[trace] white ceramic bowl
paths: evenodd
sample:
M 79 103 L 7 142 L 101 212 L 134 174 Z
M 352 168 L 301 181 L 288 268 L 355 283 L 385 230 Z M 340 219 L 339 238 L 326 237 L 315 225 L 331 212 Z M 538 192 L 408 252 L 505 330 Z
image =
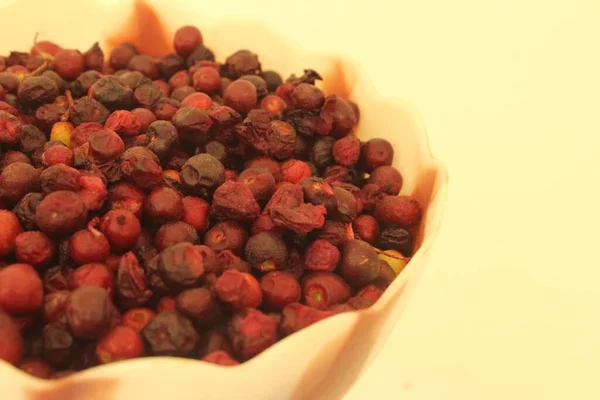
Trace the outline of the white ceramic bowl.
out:
M 354 54 L 340 52 L 337 45 L 339 38 L 328 36 L 314 37 L 309 23 L 304 30 L 281 20 L 281 10 L 262 7 L 259 15 L 251 14 L 253 6 L 241 1 L 215 2 L 153 1 L 151 7 L 139 2 L 112 0 L 64 0 L 56 3 L 43 0 L 0 0 L 0 24 L 3 34 L 0 40 L 0 54 L 7 54 L 9 50 L 29 50 L 36 32 L 40 33 L 40 40 L 50 39 L 64 46 L 85 50 L 98 39 L 105 49 L 120 38 L 135 41 L 159 31 L 170 37 L 174 29 L 185 24 L 194 24 L 201 29 L 207 46 L 214 50 L 219 61 L 239 48 L 248 48 L 258 53 L 264 68 L 280 71 L 284 77 L 307 68 L 314 68 L 323 75 L 325 92 L 347 96 L 359 104 L 362 119 L 356 133 L 363 141 L 375 136 L 386 138 L 394 145 L 396 152 L 394 164 L 405 177 L 402 193 L 414 196 L 424 207 L 424 217 L 417 238 L 419 249 L 405 269 L 373 307 L 362 311 L 337 315 L 290 336 L 253 359 L 237 367 L 227 368 L 192 360 L 172 358 L 146 358 L 97 367 L 59 381 L 42 381 L 0 361 L 0 398 L 15 400 L 45 399 L 128 400 L 135 398 L 158 399 L 168 398 L 187 399 L 340 399 L 379 351 L 399 317 L 424 266 L 439 229 L 447 191 L 447 173 L 445 167 L 432 156 L 421 119 L 411 105 L 396 99 L 382 98 L 369 83 L 369 71 L 364 71 L 352 58 Z M 151 19 L 129 19 L 134 12 L 148 17 L 150 8 L 160 14 L 160 23 Z M 334 24 L 342 24 L 344 20 L 332 20 Z M 150 36 L 158 44 L 160 38 Z

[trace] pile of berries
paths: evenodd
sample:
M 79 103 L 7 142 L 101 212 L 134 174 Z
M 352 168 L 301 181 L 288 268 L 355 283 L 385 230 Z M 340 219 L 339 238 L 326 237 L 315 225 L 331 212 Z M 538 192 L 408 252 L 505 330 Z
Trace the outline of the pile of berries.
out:
M 84 53 L 46 41 L 35 43 L 30 52 L 12 52 L 0 62 L 0 358 L 40 378 L 58 378 L 99 364 L 152 355 L 188 357 L 229 366 L 250 359 L 288 335 L 334 314 L 370 307 L 400 271 L 394 260 L 412 256 L 414 230 L 422 217 L 421 205 L 409 196 L 398 196 L 404 179 L 392 163 L 395 152 L 389 142 L 378 138 L 363 143 L 354 133 L 360 114 L 357 105 L 336 95 L 326 95 L 314 83 L 322 78 L 312 69 L 283 81 L 276 72 L 263 70 L 256 54 L 240 49 L 219 64 L 197 28 L 185 26 L 174 35 L 174 52 L 157 59 L 139 53 L 134 45 L 125 43 L 113 49 L 107 59 L 97 43 Z

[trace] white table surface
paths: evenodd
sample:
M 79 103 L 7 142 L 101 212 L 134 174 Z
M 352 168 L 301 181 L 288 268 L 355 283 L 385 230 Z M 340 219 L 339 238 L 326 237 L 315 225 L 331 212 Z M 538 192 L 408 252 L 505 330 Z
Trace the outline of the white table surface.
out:
M 600 133 L 600 1 L 510 0 L 402 1 L 391 12 L 381 9 L 374 12 L 383 18 L 379 35 L 394 31 L 397 53 L 364 62 L 395 64 L 402 96 L 417 106 L 426 122 L 435 155 L 447 163 L 450 173 L 450 197 L 443 229 L 434 254 L 407 309 L 382 353 L 345 399 L 600 399 L 600 338 Z M 373 78 L 385 93 L 385 75 Z

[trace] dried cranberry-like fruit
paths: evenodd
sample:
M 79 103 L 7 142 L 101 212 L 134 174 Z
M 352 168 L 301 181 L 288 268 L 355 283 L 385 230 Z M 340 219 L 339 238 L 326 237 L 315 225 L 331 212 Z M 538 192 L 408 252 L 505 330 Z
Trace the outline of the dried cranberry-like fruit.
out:
M 259 153 L 264 154 L 268 154 L 269 150 L 269 138 L 271 126 L 271 119 L 267 112 L 260 109 L 256 109 L 250 111 L 242 124 L 240 124 L 235 127 L 235 131 L 238 139 L 254 149 Z
M 191 196 L 187 196 L 182 199 L 183 207 L 182 221 L 194 227 L 199 234 L 203 233 L 207 230 L 209 223 L 208 213 L 209 205 L 206 201 L 200 198 Z
M 107 120 L 105 124 L 105 128 L 113 131 L 121 135 L 128 136 L 135 136 L 139 134 L 141 127 L 141 123 L 137 116 L 131 112 L 126 110 L 119 110 L 112 113 Z
M 145 196 L 144 192 L 135 186 L 129 183 L 122 182 L 110 187 L 108 195 L 110 209 L 124 209 L 134 214 L 138 219 L 141 217 Z
M 30 108 L 36 108 L 44 104 L 51 103 L 55 100 L 59 93 L 56 83 L 50 78 L 43 76 L 33 76 L 23 81 L 19 87 L 18 92 L 18 98 L 21 104 Z
M 53 165 L 62 163 L 68 166 L 72 166 L 74 161 L 74 155 L 72 150 L 64 146 L 53 146 L 45 151 L 42 155 L 42 164 L 47 167 Z
M 77 126 L 87 122 L 93 122 L 104 125 L 110 114 L 110 112 L 103 104 L 92 98 L 87 96 L 84 96 L 74 102 L 72 106 L 69 109 L 69 118 L 73 125 Z
M 357 217 L 353 222 L 353 228 L 356 238 L 364 241 L 372 245 L 375 245 L 379 239 L 380 235 L 380 229 L 376 219 L 372 216 L 364 214 Z
M 146 197 L 144 205 L 144 215 L 148 218 L 158 223 L 164 223 L 170 221 L 176 221 L 180 219 L 183 212 L 183 205 L 182 196 L 174 189 L 167 187 L 159 187 L 155 189 Z
M 312 271 L 325 271 L 329 272 L 334 271 L 341 259 L 341 255 L 337 247 L 330 242 L 324 239 L 317 239 L 307 248 L 305 256 L 305 268 Z
M 245 251 L 245 257 L 252 267 L 263 273 L 281 269 L 285 266 L 288 256 L 288 251 L 285 242 L 277 235 L 271 232 L 261 232 L 249 238 L 246 244 Z
M 40 184 L 40 173 L 32 165 L 21 162 L 15 162 L 5 167 L 0 176 L 0 196 L 12 202 L 16 202 L 19 200 L 29 192 L 33 192 L 39 190 Z
M 129 211 L 122 209 L 118 209 L 116 210 L 111 210 L 103 216 L 100 222 L 100 230 L 106 237 L 110 244 L 112 249 L 118 252 L 126 251 L 132 248 L 135 244 L 141 232 L 141 226 L 139 220 Z
M 144 147 L 139 147 L 135 146 L 126 150 L 121 157 L 121 162 L 120 167 L 124 178 L 139 187 L 144 189 L 151 188 L 159 184 L 162 180 L 163 172 L 157 157 L 153 152 Z
M 359 199 L 348 191 L 340 187 L 335 186 L 333 189 L 336 197 L 337 205 L 335 211 L 331 213 L 331 218 L 346 223 L 352 222 L 362 210 L 362 205 Z
M 310 110 L 311 109 L 317 109 L 322 107 L 325 101 L 325 97 L 323 91 L 312 84 L 306 83 L 301 83 L 295 87 L 291 95 L 292 101 L 294 106 L 298 108 Z
M 42 282 L 36 271 L 29 264 L 12 264 L 0 270 L 0 308 L 12 314 L 25 314 L 35 312 L 41 308 L 43 299 L 43 287 Z
M 111 271 L 103 263 L 92 263 L 83 265 L 75 270 L 71 275 L 69 281 L 69 289 L 75 289 L 89 286 L 102 288 L 107 290 L 112 296 L 114 284 L 114 278 Z
M 390 195 L 394 196 L 398 195 L 403 185 L 403 180 L 402 176 L 399 171 L 395 168 L 391 166 L 380 166 L 373 170 L 369 176 L 368 183 L 377 185 L 381 187 L 382 191 Z
M 260 211 L 260 207 L 256 201 L 252 193 L 248 187 L 242 183 L 231 181 L 227 181 L 217 188 L 213 197 L 213 202 L 211 206 L 211 215 L 218 219 L 228 219 L 236 221 L 252 221 L 257 218 Z
M 342 258 L 341 263 L 338 269 L 339 274 L 349 283 L 355 288 L 364 286 L 374 281 L 378 277 L 380 267 L 379 260 L 375 251 L 372 246 L 365 242 L 360 240 L 350 240 L 343 245 Z
M 54 255 L 55 251 L 54 244 L 47 235 L 38 231 L 30 231 L 19 234 L 15 239 L 15 255 L 18 262 L 31 265 L 37 268 L 42 267 L 48 264 Z
M 52 64 L 54 71 L 62 78 L 68 81 L 74 80 L 76 78 L 84 71 L 85 65 L 85 61 L 82 54 L 75 50 L 63 49 L 56 53 L 53 59 Z
M 157 304 L 156 309 L 158 313 L 161 313 L 165 311 L 175 311 L 176 309 L 176 298 L 172 296 L 164 296 L 159 299 L 159 300 Z
M 97 163 L 103 163 L 117 159 L 124 153 L 124 142 L 117 134 L 117 133 L 109 129 L 104 129 L 93 134 L 89 139 L 89 147 L 88 154 L 93 161 Z
M 85 286 L 73 291 L 67 306 L 67 316 L 70 329 L 75 337 L 86 339 L 95 339 L 101 337 L 110 327 L 113 315 L 113 305 L 108 291 L 102 288 L 91 286 Z
M 26 230 L 33 230 L 37 229 L 35 218 L 36 209 L 39 203 L 44 198 L 41 193 L 32 192 L 25 195 L 16 205 L 13 210 L 14 214 L 22 226 Z M 13 219 L 8 216 L 7 213 L 0 212 L 0 222 L 3 223 L 5 235 L 11 232 L 10 226 L 14 227 L 18 225 L 12 225 L 8 220 Z M 10 245 L 11 242 L 10 235 L 2 237 L 1 243 L 5 243 L 5 245 Z M 0 246 L 0 255 L 6 255 L 2 246 Z
M 274 95 L 267 95 L 262 99 L 260 103 L 260 108 L 265 111 L 266 111 L 268 115 L 272 118 L 281 118 L 286 110 L 287 109 L 287 105 L 283 99 L 278 96 Z
M 225 250 L 229 250 L 236 254 L 241 254 L 248 239 L 248 235 L 245 229 L 239 223 L 232 221 L 225 221 L 215 224 L 205 235 L 204 240 L 204 244 L 213 250 L 219 252 Z
M 248 309 L 236 315 L 232 318 L 229 327 L 229 334 L 234 351 L 244 360 L 250 359 L 265 350 L 276 342 L 278 338 L 277 329 L 277 322 L 271 317 L 262 313 L 261 311 L 254 309 Z
M 272 175 L 268 170 L 261 168 L 249 168 L 245 170 L 238 176 L 237 181 L 242 183 L 250 189 L 256 201 L 262 204 L 267 202 L 275 191 L 275 180 Z
M 192 322 L 180 313 L 175 311 L 166 311 L 158 314 L 143 330 L 141 334 L 150 347 L 152 354 L 157 355 L 173 355 L 184 356 L 190 353 L 196 346 L 199 340 L 199 336 L 197 332 L 194 328 Z
M 258 96 L 256 86 L 246 80 L 238 79 L 227 86 L 224 90 L 223 94 L 225 105 L 226 105 L 243 114 L 247 113 L 254 108 L 255 108 L 258 102 Z
M 222 270 L 235 270 L 241 272 L 250 273 L 250 267 L 249 263 L 243 260 L 239 257 L 235 255 L 232 251 L 228 250 L 223 250 L 218 253 L 217 258 L 219 263 Z
M 232 366 L 239 365 L 239 362 L 233 359 L 230 354 L 222 350 L 218 350 L 206 355 L 200 360 L 207 362 L 223 366 Z
M 111 67 L 115 70 L 119 70 L 127 68 L 129 62 L 131 58 L 139 53 L 135 46 L 131 44 L 127 43 L 123 43 L 112 50 L 109 56 L 109 63 Z
M 299 301 L 301 294 L 301 288 L 296 278 L 289 273 L 282 271 L 273 271 L 263 276 L 260 281 L 260 285 L 263 296 L 263 304 L 270 309 L 280 311 L 287 305 Z
M 197 324 L 206 326 L 214 323 L 221 313 L 221 310 L 218 303 L 215 298 L 214 294 L 208 289 L 203 287 L 184 290 L 177 296 L 177 310 L 185 315 Z
M 195 194 L 205 197 L 211 192 L 225 182 L 224 168 L 221 162 L 212 156 L 207 154 L 199 154 L 188 159 L 182 167 L 180 175 L 182 186 L 189 191 Z
M 117 274 L 116 290 L 120 303 L 129 308 L 143 306 L 150 298 L 153 294 L 148 288 L 144 271 L 139 265 L 138 260 L 132 252 L 127 252 L 121 259 Z
M 158 259 L 157 271 L 160 277 L 168 285 L 179 288 L 188 287 L 192 287 L 198 285 L 205 272 L 204 258 L 198 249 L 190 243 L 179 243 L 164 250 L 159 254 Z
M 73 132 L 71 136 L 71 145 L 75 148 L 83 145 L 89 142 L 90 137 L 97 132 L 103 130 L 103 126 L 98 123 L 94 122 L 85 122 L 76 127 Z
M 19 134 L 22 127 L 22 123 L 19 118 L 5 111 L 0 111 L 0 143 L 7 145 L 13 145 L 17 143 L 19 139 Z
M 247 50 L 239 50 L 227 58 L 225 62 L 225 69 L 228 75 L 233 79 L 241 77 L 243 75 L 256 75 L 261 73 L 261 66 L 259 61 L 257 55 Z
M 232 269 L 224 272 L 221 276 L 217 278 L 215 285 L 215 292 L 220 301 L 227 304 L 231 307 L 239 310 L 250 307 L 253 308 L 258 307 L 262 301 L 262 294 L 259 283 L 252 275 Z
M 357 123 L 356 116 L 350 104 L 339 96 L 335 95 L 329 95 L 326 99 L 319 116 L 325 121 L 332 124 L 331 135 L 337 138 L 347 135 Z
M 117 326 L 110 331 L 99 340 L 96 345 L 96 354 L 98 361 L 102 364 L 123 360 L 141 357 L 144 351 L 144 344 L 139 334 L 134 330 L 126 326 Z
M 422 209 L 419 203 L 413 198 L 406 196 L 386 196 L 377 203 L 374 214 L 377 219 L 384 224 L 389 225 L 397 225 L 403 228 L 409 228 L 415 226 L 421 218 L 422 214 Z
M 178 141 L 178 132 L 174 125 L 166 121 L 154 121 L 148 128 L 146 132 L 146 146 L 160 158 L 163 159 L 169 155 L 173 147 Z
M 59 265 L 50 268 L 45 272 L 43 281 L 44 285 L 44 289 L 46 293 L 51 293 L 68 289 L 68 282 L 73 271 L 73 269 L 67 266 Z
M 333 312 L 320 310 L 297 303 L 293 303 L 286 306 L 283 310 L 283 318 L 281 324 L 281 332 L 285 335 L 289 335 L 309 326 L 317 322 L 333 315 Z
M 60 291 L 50 293 L 44 296 L 43 305 L 43 317 L 45 323 L 54 323 L 63 326 L 67 326 L 66 308 L 71 294 L 69 291 L 62 290 Z
M 164 225 L 156 232 L 155 242 L 156 248 L 161 251 L 176 244 L 184 242 L 195 243 L 199 240 L 196 230 L 190 225 L 181 221 L 171 222 Z
M 271 121 L 268 133 L 268 143 L 269 153 L 274 157 L 281 160 L 289 158 L 293 155 L 296 144 L 296 133 L 294 127 L 283 121 L 276 120 Z
M 414 239 L 411 232 L 398 226 L 390 226 L 383 229 L 377 243 L 378 247 L 384 250 L 395 250 L 400 252 L 406 256 L 410 256 L 412 253 Z
M 348 167 L 355 165 L 358 161 L 360 156 L 360 142 L 358 138 L 354 135 L 348 135 L 338 140 L 337 140 L 333 146 L 332 153 L 334 160 L 339 164 Z
M 337 200 L 333 189 L 330 184 L 325 181 L 324 179 L 316 177 L 305 178 L 301 183 L 304 193 L 304 197 L 306 201 L 315 205 L 324 205 L 328 212 L 334 211 L 337 207 Z
M 27 154 L 31 154 L 36 150 L 43 147 L 47 140 L 46 136 L 44 134 L 40 129 L 33 125 L 22 125 L 20 129 L 18 146 L 21 151 Z
M 352 295 L 352 289 L 340 276 L 330 272 L 315 272 L 305 276 L 302 281 L 302 292 L 304 302 L 309 306 L 323 310 L 327 309 L 330 305 L 342 303 L 346 302 Z
M 101 103 L 110 110 L 130 109 L 133 103 L 133 91 L 127 86 L 120 81 L 117 77 L 108 75 L 101 78 L 92 86 L 91 90 L 92 94 L 91 97 Z
M 132 71 L 137 71 L 141 73 L 150 79 L 157 79 L 159 74 L 157 62 L 154 58 L 146 55 L 134 55 L 129 61 L 128 65 L 128 69 Z
M 36 223 L 42 232 L 52 235 L 67 235 L 72 233 L 84 226 L 87 218 L 87 210 L 85 204 L 77 194 L 71 191 L 57 191 L 49 194 L 40 202 L 36 209 Z
M 174 36 L 173 43 L 175 50 L 180 56 L 184 57 L 188 56 L 193 53 L 197 46 L 203 44 L 203 38 L 201 33 L 196 27 L 190 26 L 183 26 L 176 31 Z
M 0 359 L 14 365 L 18 365 L 23 357 L 24 351 L 23 347 L 24 347 L 23 341 L 18 326 L 10 315 L 1 310 L 0 311 L 0 336 L 2 339 L 0 342 Z
M 123 313 L 123 325 L 131 328 L 135 331 L 139 333 L 146 327 L 151 320 L 155 318 L 156 314 L 152 309 L 148 308 L 133 308 Z
M 77 193 L 85 204 L 88 211 L 97 211 L 101 209 L 107 197 L 107 191 L 106 186 L 102 178 L 97 176 L 92 176 L 84 175 L 79 178 L 80 189 Z
M 192 79 L 194 88 L 199 92 L 210 94 L 216 93 L 220 90 L 221 86 L 221 78 L 218 70 L 208 66 L 198 68 L 194 73 Z
M 135 104 L 141 107 L 150 108 L 158 104 L 161 99 L 165 94 L 163 92 L 161 88 L 163 86 L 167 86 L 165 82 L 159 81 L 149 82 L 143 83 L 136 87 L 133 94 L 133 99 Z M 159 82 L 164 84 L 160 86 Z
M 102 71 L 104 64 L 104 54 L 97 41 L 92 47 L 83 54 L 85 68 L 89 70 Z
M 384 139 L 376 138 L 368 141 L 361 147 L 360 161 L 360 165 L 365 172 L 370 173 L 377 168 L 381 166 L 391 166 L 394 155 L 394 150 L 390 142 Z
M 132 114 L 136 116 L 136 117 L 140 123 L 140 127 L 139 132 L 140 134 L 144 134 L 152 122 L 156 121 L 157 119 L 156 115 L 151 111 L 145 108 L 136 108 L 131 111 Z
M 39 177 L 41 184 L 42 192 L 47 194 L 53 192 L 63 190 L 74 191 L 78 191 L 80 187 L 79 180 L 81 176 L 81 171 L 63 164 L 57 164 L 43 170 Z
M 305 161 L 290 159 L 281 165 L 282 180 L 288 182 L 296 184 L 297 183 L 301 183 L 305 179 L 311 177 L 312 171 L 309 165 Z
M 269 209 L 270 215 L 277 226 L 289 229 L 299 234 L 306 234 L 315 229 L 318 229 L 322 227 L 325 221 L 326 208 L 321 205 L 316 206 L 311 204 L 301 204 L 296 207 L 291 207 L 284 205 L 276 205 Z

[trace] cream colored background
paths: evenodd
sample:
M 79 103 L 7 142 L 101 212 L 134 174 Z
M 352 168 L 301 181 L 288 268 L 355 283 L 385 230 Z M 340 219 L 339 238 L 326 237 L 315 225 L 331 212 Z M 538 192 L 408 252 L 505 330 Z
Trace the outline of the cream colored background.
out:
M 447 163 L 450 173 L 450 198 L 443 230 L 433 256 L 406 311 L 381 355 L 347 396 L 345 400 L 372 399 L 599 399 L 597 380 L 600 370 L 600 262 L 597 257 L 600 195 L 600 28 L 600 1 L 520 0 L 371 0 L 233 1 L 223 2 L 224 15 L 259 18 L 269 8 L 273 27 L 293 26 L 299 35 L 307 30 L 338 39 L 340 52 L 350 52 L 372 75 L 373 82 L 384 95 L 399 97 L 414 104 L 424 118 L 435 155 Z M 72 20 L 75 30 L 104 23 L 90 16 L 90 21 Z M 54 39 L 83 47 L 77 34 Z M 56 1 L 44 15 L 70 12 Z M 319 40 L 309 39 L 310 50 L 319 51 Z M 206 1 L 192 1 L 199 10 Z M 16 37 L 14 41 L 30 43 L 30 39 Z
M 345 400 L 378 399 L 600 399 L 600 270 L 599 243 L 600 208 L 600 1 L 532 1 L 498 0 L 420 1 L 381 2 L 360 14 L 383 19 L 374 31 L 362 31 L 363 39 L 356 47 L 368 47 L 372 36 L 387 44 L 388 54 L 381 54 L 381 48 L 365 49 L 364 65 L 381 72 L 372 77 L 383 93 L 399 95 L 415 104 L 425 120 L 435 155 L 446 162 L 450 173 L 450 197 L 445 221 L 435 252 L 406 311 L 378 359 L 348 395 Z M 386 78 L 397 84 L 386 87 Z

